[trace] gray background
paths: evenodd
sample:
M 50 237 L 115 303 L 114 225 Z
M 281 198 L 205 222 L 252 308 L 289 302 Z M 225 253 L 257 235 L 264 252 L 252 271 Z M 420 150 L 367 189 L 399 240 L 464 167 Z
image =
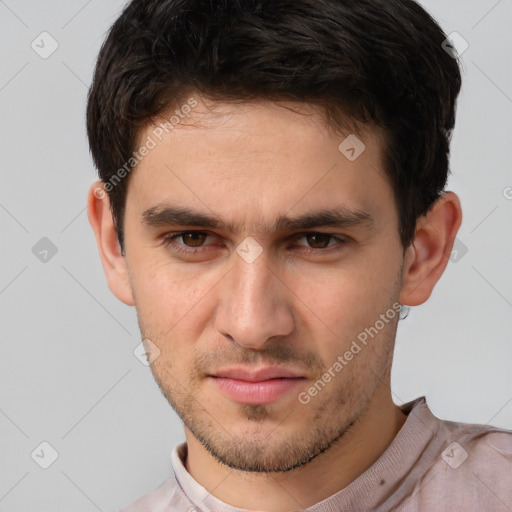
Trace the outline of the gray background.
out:
M 0 0 L 0 84 L 1 152 L 0 223 L 2 250 L 0 273 L 0 319 L 3 337 L 0 369 L 0 511 L 114 511 L 155 487 L 170 475 L 170 449 L 184 438 L 181 425 L 154 383 L 150 371 L 132 355 L 140 341 L 135 311 L 116 300 L 107 287 L 86 213 L 86 191 L 96 175 L 89 156 L 84 125 L 85 100 L 95 60 L 104 35 L 122 7 L 123 1 Z M 512 121 L 511 0 L 431 0 L 422 2 L 447 32 L 458 31 L 470 45 L 462 55 L 464 80 L 453 141 L 450 188 L 461 196 L 465 215 L 459 237 L 458 250 L 428 304 L 415 308 L 400 326 L 393 375 L 394 400 L 399 404 L 425 394 L 434 413 L 442 418 L 512 427 L 511 341 L 512 275 L 510 271 L 512 208 L 511 141 Z M 58 452 L 58 459 L 47 469 L 40 468 L 30 455 L 45 440 Z M 30 45 L 46 30 L 60 46 L 45 60 Z M 45 236 L 57 247 L 57 254 L 48 253 L 44 262 L 35 256 L 42 247 L 35 245 Z M 52 48 L 47 38 L 44 49 Z

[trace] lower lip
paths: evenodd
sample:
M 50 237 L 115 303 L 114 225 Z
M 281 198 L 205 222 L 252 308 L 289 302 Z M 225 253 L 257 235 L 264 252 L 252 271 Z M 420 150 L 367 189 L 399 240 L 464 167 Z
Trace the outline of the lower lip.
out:
M 291 391 L 304 381 L 304 378 L 282 378 L 272 379 L 256 382 L 250 382 L 236 379 L 220 377 L 210 377 L 214 384 L 229 398 L 237 402 L 248 404 L 264 404 L 273 402 Z

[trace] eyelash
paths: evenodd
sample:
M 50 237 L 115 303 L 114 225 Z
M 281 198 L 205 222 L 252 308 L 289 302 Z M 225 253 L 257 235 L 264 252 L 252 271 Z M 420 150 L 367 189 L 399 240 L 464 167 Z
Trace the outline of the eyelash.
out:
M 162 245 L 171 249 L 177 253 L 196 254 L 203 251 L 206 246 L 200 246 L 195 248 L 175 242 L 176 239 L 187 234 L 203 234 L 210 237 L 209 233 L 202 231 L 193 231 L 186 231 L 165 235 L 162 240 Z M 301 246 L 301 251 L 310 254 L 328 254 L 342 250 L 349 240 L 347 238 L 333 235 L 334 234 L 319 232 L 305 232 L 294 235 L 294 239 L 299 239 L 311 235 L 320 235 L 327 236 L 339 242 L 338 246 L 328 246 L 325 248 L 312 248 Z

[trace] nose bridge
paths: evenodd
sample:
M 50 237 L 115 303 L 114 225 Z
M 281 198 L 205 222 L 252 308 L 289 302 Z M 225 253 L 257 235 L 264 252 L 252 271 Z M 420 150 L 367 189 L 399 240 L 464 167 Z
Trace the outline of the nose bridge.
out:
M 238 314 L 245 312 L 259 313 L 263 313 L 265 309 L 269 309 L 269 302 L 273 302 L 272 291 L 273 285 L 272 281 L 276 279 L 269 267 L 267 259 L 261 255 L 257 260 L 251 263 L 247 263 L 240 258 L 236 265 L 232 277 L 233 281 L 233 291 L 236 302 L 234 304 Z
M 263 253 L 250 264 L 237 254 L 234 263 L 234 267 L 223 284 L 223 289 L 219 306 L 217 312 L 216 327 L 220 334 L 227 336 L 244 347 L 256 349 L 261 348 L 270 337 L 288 335 L 293 329 L 293 320 L 286 294 L 286 288 L 274 273 L 270 266 L 267 256 Z

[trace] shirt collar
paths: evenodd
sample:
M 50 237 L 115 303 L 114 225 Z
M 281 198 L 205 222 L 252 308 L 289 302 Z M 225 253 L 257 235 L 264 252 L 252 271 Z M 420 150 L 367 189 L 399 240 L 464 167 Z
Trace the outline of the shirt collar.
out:
M 396 488 L 394 484 L 404 478 L 416 461 L 414 454 L 421 453 L 425 447 L 436 433 L 439 425 L 439 420 L 431 413 L 424 396 L 422 396 L 399 407 L 408 417 L 401 429 L 388 447 L 373 465 L 346 487 L 322 501 L 308 508 L 305 512 L 329 512 L 355 508 L 366 510 L 376 508 L 391 496 L 392 491 Z M 247 510 L 234 507 L 227 504 L 215 497 L 192 477 L 186 469 L 184 462 L 187 456 L 187 446 L 185 442 L 174 447 L 171 456 L 171 461 L 177 483 L 199 512 L 248 512 Z

